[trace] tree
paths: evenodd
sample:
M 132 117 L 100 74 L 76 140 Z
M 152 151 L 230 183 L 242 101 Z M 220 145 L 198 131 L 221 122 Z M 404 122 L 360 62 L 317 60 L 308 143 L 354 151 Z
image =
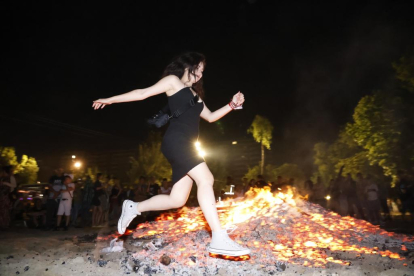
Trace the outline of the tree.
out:
M 266 165 L 264 178 L 269 182 L 276 181 L 277 177 L 281 176 L 284 178 L 293 178 L 298 181 L 302 181 L 306 179 L 305 178 L 303 171 L 295 164 L 286 163 L 278 167 L 274 165 L 270 164 Z M 248 171 L 244 177 L 248 179 L 248 180 L 252 179 L 256 179 L 259 174 L 260 170 L 260 166 L 258 165 L 248 169 Z
M 6 166 L 10 165 L 14 167 L 14 173 L 19 175 L 19 184 L 24 184 L 35 183 L 37 179 L 37 175 L 39 168 L 36 161 L 34 157 L 29 157 L 23 154 L 19 163 L 14 147 L 0 147 L 0 154 L 1 152 L 0 161 L 0 166 Z
M 323 143 L 316 144 L 314 148 L 315 152 L 315 164 L 318 168 L 315 176 L 320 176 L 326 181 L 330 178 L 334 177 L 341 167 L 345 167 L 343 173 L 350 173 L 354 175 L 358 172 L 373 175 L 376 179 L 389 181 L 390 176 L 395 182 L 397 169 L 407 170 L 413 167 L 414 159 L 414 100 L 413 96 L 414 88 L 414 52 L 401 58 L 398 63 L 392 64 L 396 72 L 396 77 L 400 82 L 402 89 L 397 89 L 385 92 L 377 91 L 360 99 L 354 110 L 353 121 L 346 125 L 345 130 L 341 131 L 336 141 L 330 145 Z
M 36 161 L 34 157 L 28 157 L 27 155 L 23 155 L 20 163 L 15 169 L 16 173 L 20 174 L 19 175 L 19 179 L 22 184 L 36 183 L 37 178 L 37 174 L 39 170 L 39 168 Z
M 12 147 L 0 147 L 1 157 L 0 162 L 1 166 L 5 166 L 10 165 L 16 167 L 18 164 L 17 157 L 15 151 L 16 150 Z
M 400 58 L 398 62 L 393 63 L 393 68 L 395 69 L 396 73 L 396 78 L 401 82 L 401 86 L 408 91 L 412 93 L 414 93 L 414 49 L 411 54 L 407 54 L 407 55 Z
M 368 159 L 371 165 L 378 165 L 382 167 L 386 176 L 391 176 L 394 180 L 398 169 L 408 169 L 409 157 L 412 157 L 412 153 L 404 151 L 404 148 L 410 146 L 401 144 L 405 121 L 402 111 L 404 108 L 401 98 L 377 91 L 372 95 L 365 96 L 361 99 L 354 111 L 352 123 L 348 123 L 346 127 L 346 131 L 360 147 L 366 150 Z
M 295 183 L 302 182 L 305 180 L 305 176 L 303 172 L 298 166 L 299 165 L 289 163 L 285 163 L 285 164 L 273 169 L 266 167 L 266 172 L 269 168 L 269 172 L 267 174 L 268 178 L 272 180 L 276 180 L 278 176 L 281 176 L 286 179 L 291 178 L 295 179 Z
M 322 143 L 317 143 L 314 147 L 315 154 L 314 159 L 314 163 L 317 167 L 317 170 L 313 177 L 315 181 L 319 175 L 324 183 L 327 184 L 332 179 L 336 177 L 341 167 L 344 166 L 343 173 L 344 174 L 350 173 L 354 178 L 358 172 L 374 175 L 378 178 L 383 177 L 383 173 L 382 169 L 375 165 L 371 165 L 368 159 L 368 152 L 356 143 L 350 135 L 345 130 L 341 130 L 336 140 L 332 144 Z
M 255 166 L 251 168 L 249 166 L 248 171 L 245 175 L 244 178 L 247 178 L 248 180 L 255 179 L 256 181 L 257 175 L 261 174 L 260 173 L 260 168 L 257 164 L 257 166 Z
M 409 51 L 407 52 L 405 56 L 401 57 L 399 61 L 393 64 L 393 68 L 395 69 L 396 76 L 402 89 L 396 90 L 393 92 L 403 99 L 404 110 L 402 110 L 406 119 L 403 133 L 402 137 L 402 143 L 406 152 L 406 155 L 411 154 L 411 162 L 414 162 L 414 143 L 411 142 L 414 141 L 414 74 L 414 47 Z
M 140 176 L 153 176 L 157 179 L 166 178 L 171 178 L 172 170 L 170 165 L 167 160 L 162 153 L 161 150 L 162 137 L 161 137 L 160 133 L 150 133 L 146 142 L 142 143 L 138 146 L 138 153 L 137 157 L 130 157 L 131 168 L 127 173 L 132 183 L 138 183 Z
M 265 154 L 264 150 L 266 147 L 269 151 L 270 150 L 270 146 L 272 142 L 272 136 L 273 126 L 268 119 L 259 115 L 256 115 L 254 120 L 251 125 L 247 131 L 248 133 L 252 134 L 253 137 L 255 141 L 261 145 L 261 158 L 260 171 L 262 175 L 264 174 Z
M 315 154 L 314 157 L 314 164 L 315 164 L 317 168 L 316 175 L 313 177 L 315 181 L 317 176 L 320 176 L 323 182 L 324 183 L 328 183 L 330 179 L 334 178 L 335 172 L 335 166 L 334 162 L 332 162 L 329 149 L 329 145 L 326 143 L 321 143 L 323 142 L 315 144 L 314 149 Z

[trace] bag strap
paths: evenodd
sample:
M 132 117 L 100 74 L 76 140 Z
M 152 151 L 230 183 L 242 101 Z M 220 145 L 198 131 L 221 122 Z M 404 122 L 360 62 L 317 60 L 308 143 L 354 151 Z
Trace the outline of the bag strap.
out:
M 199 99 L 198 95 L 197 95 L 188 102 L 183 105 L 169 116 L 170 120 L 172 118 L 177 118 L 188 110 L 192 107 L 195 106 Z

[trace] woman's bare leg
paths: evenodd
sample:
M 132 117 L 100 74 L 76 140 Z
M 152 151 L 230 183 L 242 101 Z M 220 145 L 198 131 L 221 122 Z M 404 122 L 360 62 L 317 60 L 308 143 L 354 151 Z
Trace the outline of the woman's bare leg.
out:
M 189 176 L 185 176 L 185 177 L 179 180 L 173 187 L 170 195 L 157 195 L 139 203 L 137 209 L 139 213 L 147 211 L 151 211 L 172 209 L 182 207 L 186 202 L 189 196 L 193 182 L 193 180 Z
M 218 215 L 216 206 L 216 202 L 213 188 L 214 178 L 212 174 L 207 166 L 205 162 L 203 162 L 192 169 L 188 174 L 192 178 L 194 179 L 197 185 L 197 195 L 199 204 L 208 223 L 212 231 L 218 231 L 222 229 L 220 221 Z
M 212 174 L 206 164 L 203 162 L 194 168 L 183 178 L 174 185 L 170 195 L 158 195 L 139 203 L 137 209 L 139 213 L 147 211 L 164 210 L 182 207 L 187 201 L 192 185 L 194 179 L 197 185 L 197 195 L 200 206 L 209 225 L 213 232 L 221 230 L 221 225 L 218 217 L 215 198 L 213 188 L 214 179 Z
M 229 237 L 226 229 L 222 229 L 220 221 L 218 216 L 213 188 L 214 180 L 213 176 L 206 164 L 203 162 L 191 170 L 188 175 L 195 180 L 198 187 L 197 193 L 199 204 L 210 227 L 212 231 L 212 239 L 210 244 L 208 247 L 208 251 L 212 253 L 231 256 L 236 256 L 247 255 L 251 253 L 250 249 L 244 247 L 235 242 Z
M 197 194 L 199 204 L 212 231 L 212 240 L 207 250 L 212 253 L 225 255 L 234 256 L 248 255 L 252 252 L 248 249 L 241 246 L 229 238 L 226 229 L 222 229 L 217 211 L 213 187 L 214 180 L 213 176 L 204 162 L 195 167 L 182 179 L 174 185 L 170 195 L 158 195 L 139 203 L 134 203 L 131 201 L 124 201 L 122 215 L 118 222 L 118 233 L 124 234 L 128 226 L 135 216 L 145 211 L 158 210 L 162 210 L 180 207 L 184 205 L 188 198 L 194 179 L 198 187 Z

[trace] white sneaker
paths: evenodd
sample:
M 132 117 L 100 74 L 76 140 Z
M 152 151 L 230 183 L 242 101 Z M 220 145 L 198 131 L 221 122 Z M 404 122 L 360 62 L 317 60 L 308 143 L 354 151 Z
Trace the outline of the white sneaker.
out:
M 125 200 L 123 203 L 122 212 L 121 216 L 118 221 L 118 231 L 121 235 L 125 233 L 126 229 L 131 222 L 137 215 L 142 215 L 137 210 L 138 203 L 136 203 L 130 200 Z
M 212 236 L 212 240 L 209 247 L 207 248 L 210 253 L 218 254 L 222 255 L 231 256 L 237 256 L 248 255 L 251 253 L 250 249 L 244 247 L 240 245 L 234 241 L 230 239 L 227 233 L 227 229 L 221 229 L 223 230 L 213 232 Z

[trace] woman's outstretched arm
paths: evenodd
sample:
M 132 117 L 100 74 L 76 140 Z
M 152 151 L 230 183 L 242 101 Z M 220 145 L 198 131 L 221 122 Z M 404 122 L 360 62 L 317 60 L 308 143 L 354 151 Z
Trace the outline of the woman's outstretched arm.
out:
M 230 112 L 233 109 L 228 104 L 217 110 L 213 112 L 210 111 L 204 103 L 204 107 L 203 110 L 200 115 L 203 119 L 211 123 L 216 121 L 218 120 Z M 243 104 L 244 100 L 244 95 L 240 92 L 239 92 L 235 95 L 234 95 L 232 100 L 237 106 L 241 106 Z
M 180 89 L 183 85 L 179 78 L 173 75 L 170 75 L 165 77 L 152 86 L 147 88 L 134 90 L 127 93 L 122 94 L 108 98 L 95 100 L 92 106 L 95 110 L 106 106 L 115 103 L 129 102 L 134 101 L 138 101 L 143 100 L 149 97 L 171 90 L 176 90 Z

